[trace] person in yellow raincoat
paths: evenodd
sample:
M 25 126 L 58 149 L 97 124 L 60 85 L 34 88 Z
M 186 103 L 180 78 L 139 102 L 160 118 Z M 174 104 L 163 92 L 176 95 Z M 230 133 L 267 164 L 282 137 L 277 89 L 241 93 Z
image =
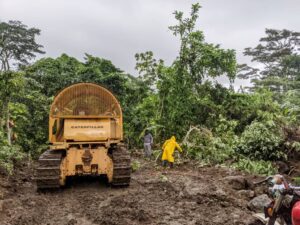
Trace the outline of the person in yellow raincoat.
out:
M 176 147 L 181 153 L 182 151 L 182 149 L 176 141 L 176 140 L 175 136 L 172 136 L 171 138 L 165 141 L 162 147 L 163 151 L 162 158 L 164 168 L 165 167 L 167 166 L 167 162 L 169 162 L 170 166 L 170 168 L 173 168 L 174 160 L 173 154 Z

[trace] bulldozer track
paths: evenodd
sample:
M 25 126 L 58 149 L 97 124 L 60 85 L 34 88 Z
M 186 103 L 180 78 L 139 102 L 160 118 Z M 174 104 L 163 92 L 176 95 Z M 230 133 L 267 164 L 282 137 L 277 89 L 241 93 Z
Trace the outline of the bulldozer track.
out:
M 131 167 L 130 163 L 131 163 L 129 151 L 128 153 L 127 149 L 123 146 L 117 146 L 113 151 L 112 155 L 113 165 L 113 176 L 112 185 L 115 186 L 128 186 L 130 183 L 131 171 Z
M 60 166 L 63 156 L 63 152 L 59 151 L 47 150 L 40 156 L 38 161 L 39 165 L 37 169 L 36 170 L 36 176 L 35 178 L 38 190 L 39 189 L 46 189 L 59 188 L 60 186 Z

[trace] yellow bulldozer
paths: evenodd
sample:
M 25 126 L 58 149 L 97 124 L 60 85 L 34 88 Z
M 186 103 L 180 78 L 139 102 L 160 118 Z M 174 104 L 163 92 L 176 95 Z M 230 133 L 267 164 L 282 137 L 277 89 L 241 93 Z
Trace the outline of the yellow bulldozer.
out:
M 123 124 L 122 111 L 119 103 L 112 93 L 100 86 L 92 83 L 79 83 L 70 86 L 64 89 L 56 95 L 51 106 L 49 116 L 49 136 L 50 148 L 39 157 L 39 165 L 36 170 L 36 181 L 38 189 L 58 188 L 65 185 L 67 177 L 79 176 L 102 175 L 106 175 L 109 183 L 116 186 L 128 186 L 130 182 L 131 169 L 130 162 L 130 155 L 122 142 L 123 138 Z

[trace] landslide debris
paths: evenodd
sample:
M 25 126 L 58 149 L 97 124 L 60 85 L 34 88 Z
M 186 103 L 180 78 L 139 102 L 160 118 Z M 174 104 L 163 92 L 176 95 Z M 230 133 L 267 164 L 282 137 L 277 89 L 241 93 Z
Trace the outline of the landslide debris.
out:
M 163 224 L 232 225 L 236 224 L 243 225 L 252 225 L 259 224 L 247 207 L 248 201 L 256 195 L 253 190 L 248 189 L 247 181 L 252 177 L 227 168 L 213 167 L 198 167 L 191 164 L 180 165 L 171 170 L 164 170 L 153 162 L 140 160 L 141 166 L 132 176 L 131 186 L 127 188 L 114 188 L 107 186 L 103 180 L 92 178 L 72 180 L 66 188 L 53 192 L 37 192 L 35 183 L 31 176 L 33 168 L 23 166 L 12 179 L 0 174 L 0 220 L 2 225 L 73 225 L 78 224 L 82 225 L 109 224 L 119 225 L 128 224 Z

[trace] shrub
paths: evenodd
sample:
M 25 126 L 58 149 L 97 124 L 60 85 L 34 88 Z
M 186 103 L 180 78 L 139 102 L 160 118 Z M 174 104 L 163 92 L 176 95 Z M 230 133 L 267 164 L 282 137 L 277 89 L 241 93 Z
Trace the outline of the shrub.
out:
M 270 161 L 257 160 L 253 160 L 248 158 L 244 158 L 240 159 L 231 165 L 232 168 L 245 171 L 252 174 L 269 175 L 273 175 L 277 173 L 277 171 Z
M 231 145 L 228 143 L 232 143 L 230 141 L 228 142 L 223 141 L 221 137 L 214 137 L 211 131 L 205 128 L 199 127 L 191 127 L 185 138 L 183 142 L 187 151 L 188 156 L 197 160 L 204 161 L 206 163 L 210 163 L 214 164 L 218 163 L 222 163 L 229 159 L 233 152 Z
M 25 154 L 21 152 L 21 148 L 18 146 L 8 146 L 4 145 L 0 147 L 0 166 L 6 170 L 9 174 L 12 174 L 15 162 L 20 160 L 24 158 Z
M 135 160 L 131 163 L 132 172 L 134 172 L 140 169 L 141 165 L 139 161 Z
M 286 155 L 282 149 L 282 145 L 284 141 L 283 136 L 281 130 L 271 123 L 267 122 L 265 123 L 254 121 L 250 125 L 246 127 L 245 131 L 243 132 L 235 149 L 237 153 L 245 155 L 251 159 L 260 160 L 276 160 L 286 158 Z

